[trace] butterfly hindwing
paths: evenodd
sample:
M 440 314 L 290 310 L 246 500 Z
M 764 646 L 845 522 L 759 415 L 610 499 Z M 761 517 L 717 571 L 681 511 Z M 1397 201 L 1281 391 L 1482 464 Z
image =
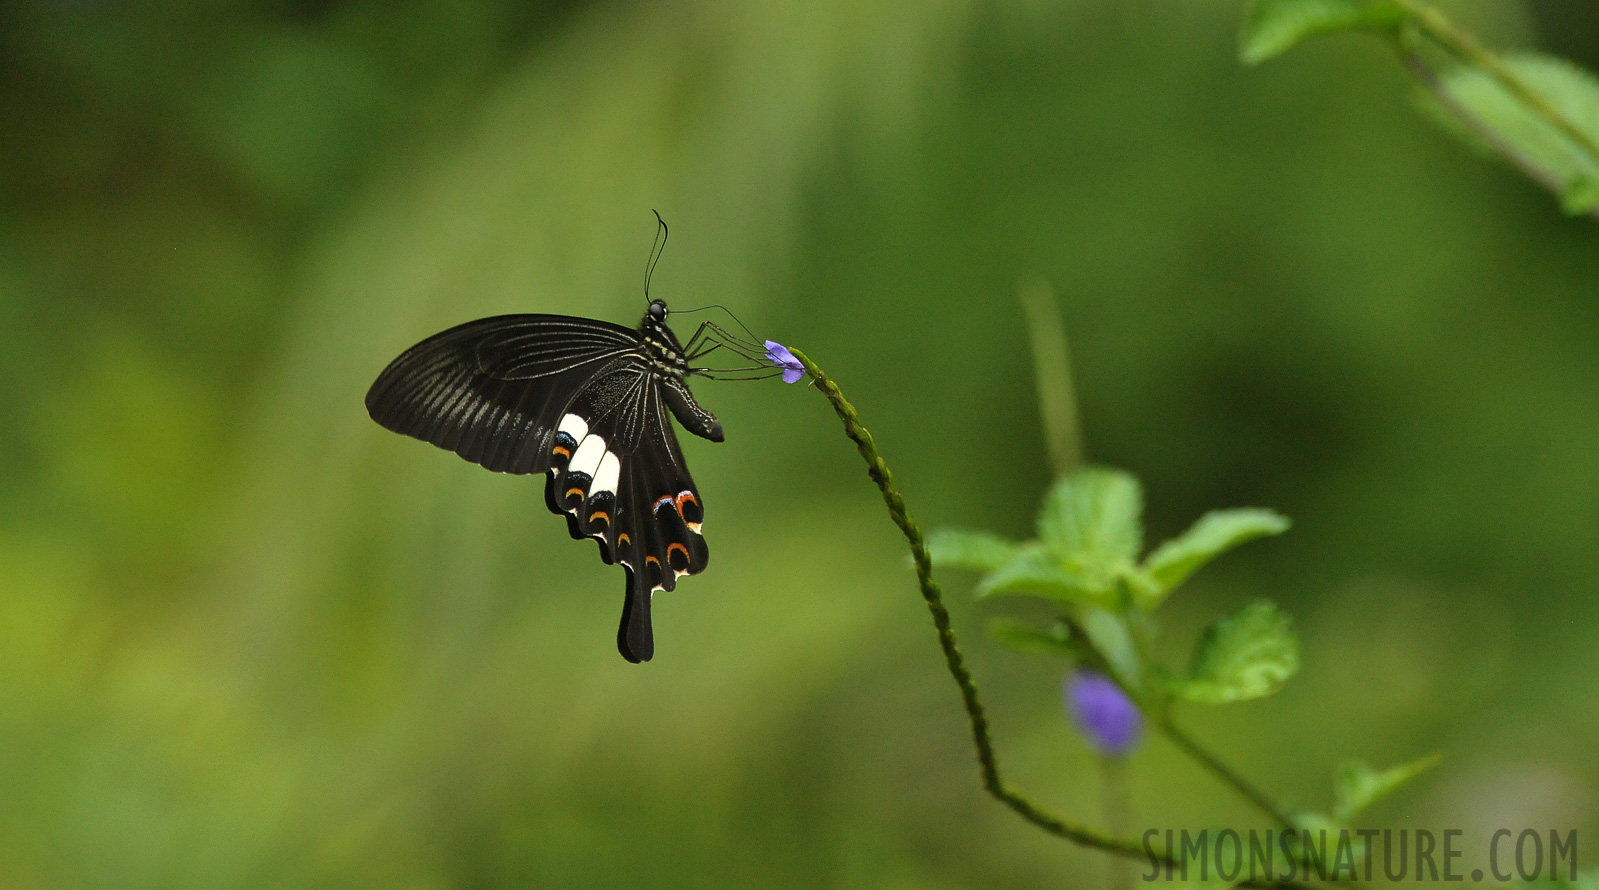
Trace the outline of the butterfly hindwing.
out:
M 546 502 L 553 511 L 564 515 L 573 538 L 591 537 L 599 541 L 603 560 L 624 565 L 628 572 L 623 614 L 617 646 L 630 661 L 648 661 L 653 652 L 650 606 L 654 591 L 674 589 L 678 577 L 703 571 L 708 561 L 708 549 L 699 531 L 703 514 L 700 497 L 683 460 L 670 419 L 657 387 L 644 385 L 623 389 L 619 382 L 627 373 L 621 370 L 596 376 L 596 388 L 618 387 L 608 395 L 580 394 L 569 406 L 553 448 L 571 455 L 556 453 L 546 490 Z M 580 415 L 597 405 L 620 406 L 614 411 L 594 415 L 600 426 L 591 426 Z M 639 379 L 648 382 L 647 375 L 639 371 Z

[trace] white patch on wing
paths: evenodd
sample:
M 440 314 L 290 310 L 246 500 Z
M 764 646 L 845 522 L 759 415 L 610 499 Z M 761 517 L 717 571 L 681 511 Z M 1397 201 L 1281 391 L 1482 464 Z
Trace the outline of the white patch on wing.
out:
M 592 479 L 595 475 L 602 460 L 606 453 L 604 439 L 597 435 L 588 435 L 583 438 L 568 465 L 568 473 L 582 473 L 587 475 Z
M 567 413 L 563 416 L 558 426 L 557 432 L 565 432 L 572 436 L 574 442 L 582 442 L 588 431 L 588 425 L 584 419 L 574 414 Z
M 593 482 L 590 488 L 589 496 L 594 497 L 603 492 L 615 493 L 619 479 L 620 467 L 620 461 L 616 454 L 606 451 L 601 459 L 597 470 L 593 475 Z

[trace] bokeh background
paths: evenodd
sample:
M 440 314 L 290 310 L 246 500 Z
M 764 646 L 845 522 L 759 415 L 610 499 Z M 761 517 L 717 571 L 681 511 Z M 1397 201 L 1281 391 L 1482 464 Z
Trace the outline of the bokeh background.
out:
M 1146 480 L 1149 538 L 1167 537 L 1213 506 L 1269 505 L 1297 521 L 1288 536 L 1250 545 L 1203 572 L 1169 607 L 1163 629 L 1167 661 L 1180 665 L 1205 621 L 1258 595 L 1279 600 L 1304 636 L 1303 672 L 1276 699 L 1184 714 L 1194 733 L 1292 808 L 1326 809 L 1334 766 L 1351 755 L 1382 765 L 1443 749 L 1446 764 L 1371 813 L 1378 827 L 1578 829 L 1586 863 L 1599 827 L 1599 460 L 1599 227 L 1561 217 L 1549 195 L 1450 141 L 1414 111 L 1404 74 L 1376 40 L 1334 37 L 1255 70 L 1235 62 L 1238 3 L 1189 0 L 858 0 L 651 2 L 551 0 L 10 0 L 0 23 L 0 888 L 989 887 L 1110 886 L 1105 860 L 1039 833 L 981 794 L 964 720 L 893 527 L 821 397 L 777 382 L 698 384 L 728 441 L 684 443 L 707 505 L 711 569 L 656 601 L 657 659 L 633 667 L 613 649 L 623 581 L 544 510 L 540 480 L 499 476 L 373 425 L 361 406 L 366 385 L 393 355 L 430 332 L 487 313 L 553 311 L 635 323 L 656 208 L 674 231 L 653 291 L 679 307 L 722 302 L 759 333 L 808 350 L 856 401 L 924 526 L 973 525 L 1024 538 L 1048 479 L 1016 286 L 1031 275 L 1053 284 L 1070 330 L 1089 456 Z M 1051 808 L 1102 823 L 1101 772 L 1060 711 L 1061 664 L 995 649 L 981 623 L 1017 605 L 971 602 L 967 575 L 944 579 L 1012 780 Z M 1158 738 L 1127 763 L 1128 829 L 1268 824 Z M 1496 46 L 1538 46 L 1599 66 L 1599 13 L 1585 0 L 1450 5 Z

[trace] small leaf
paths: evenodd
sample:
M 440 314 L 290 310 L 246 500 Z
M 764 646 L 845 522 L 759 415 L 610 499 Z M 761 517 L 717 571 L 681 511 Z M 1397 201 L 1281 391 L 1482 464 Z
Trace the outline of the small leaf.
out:
M 1240 59 L 1247 64 L 1258 64 L 1283 53 L 1312 36 L 1340 31 L 1360 29 L 1392 31 L 1405 21 L 1408 14 L 1400 4 L 1388 0 L 1257 0 L 1247 10 L 1240 36 Z
M 1063 562 L 1106 567 L 1132 563 L 1142 547 L 1141 515 L 1143 503 L 1139 481 L 1130 474 L 1120 471 L 1094 468 L 1080 471 L 1059 480 L 1048 495 L 1038 521 L 1040 538 Z
M 1143 678 L 1140 661 L 1125 620 L 1113 612 L 1102 608 L 1088 608 L 1083 611 L 1080 622 L 1084 633 L 1095 650 L 1126 688 L 1139 691 L 1143 686 Z
M 984 577 L 976 588 L 975 595 L 979 598 L 1001 594 L 1026 595 L 1062 602 L 1079 602 L 1088 595 L 1073 576 L 1067 574 L 1053 557 L 1042 548 L 1035 545 L 1021 547 L 1010 561 Z
M 1339 769 L 1335 779 L 1335 802 L 1334 815 L 1337 820 L 1346 823 L 1373 803 L 1391 793 L 1420 774 L 1436 766 L 1442 759 L 1440 752 L 1426 757 L 1380 771 L 1373 770 L 1369 765 L 1359 760 L 1346 761 Z
M 1057 623 L 1050 627 L 1043 627 L 1015 619 L 997 618 L 987 622 L 986 628 L 989 638 L 1000 646 L 1022 653 L 1064 655 L 1075 660 L 1083 653 L 1072 636 L 1069 627 L 1061 623 Z
M 1251 540 L 1281 533 L 1290 527 L 1289 520 L 1271 510 L 1251 508 L 1213 511 L 1204 515 L 1182 535 L 1164 542 L 1147 558 L 1142 567 L 1142 578 L 1148 581 L 1156 602 L 1178 586 L 1205 564 L 1221 554 Z M 1136 581 L 1133 589 L 1144 596 L 1150 595 Z
M 1483 69 L 1461 65 L 1441 76 L 1444 89 L 1485 127 L 1528 162 L 1553 177 L 1568 213 L 1587 213 L 1599 205 L 1599 159 Z M 1563 59 L 1531 53 L 1504 55 L 1503 62 L 1520 80 L 1592 142 L 1599 142 L 1599 80 L 1591 73 Z M 1465 128 L 1449 127 L 1457 136 Z M 1472 137 L 1468 141 L 1480 145 L 1482 140 Z
M 935 566 L 985 572 L 993 572 L 1013 560 L 1019 549 L 1016 544 L 986 532 L 951 529 L 940 529 L 927 536 L 926 546 Z
M 1186 700 L 1210 704 L 1219 704 L 1260 698 L 1276 692 L 1298 669 L 1298 645 L 1287 616 L 1269 601 L 1257 601 L 1211 625 L 1200 641 L 1188 679 L 1176 691 Z

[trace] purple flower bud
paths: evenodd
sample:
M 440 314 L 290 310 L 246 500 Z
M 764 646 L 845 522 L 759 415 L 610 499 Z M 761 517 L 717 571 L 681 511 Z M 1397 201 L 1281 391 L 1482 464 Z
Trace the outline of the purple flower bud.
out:
M 1090 670 L 1077 670 L 1063 681 L 1063 695 L 1066 707 L 1077 727 L 1097 750 L 1106 755 L 1117 756 L 1127 753 L 1140 741 L 1144 722 L 1139 709 L 1109 677 Z
M 804 367 L 784 345 L 767 339 L 765 343 L 767 360 L 777 367 L 783 369 L 782 378 L 785 383 L 792 384 L 798 382 L 806 373 Z

